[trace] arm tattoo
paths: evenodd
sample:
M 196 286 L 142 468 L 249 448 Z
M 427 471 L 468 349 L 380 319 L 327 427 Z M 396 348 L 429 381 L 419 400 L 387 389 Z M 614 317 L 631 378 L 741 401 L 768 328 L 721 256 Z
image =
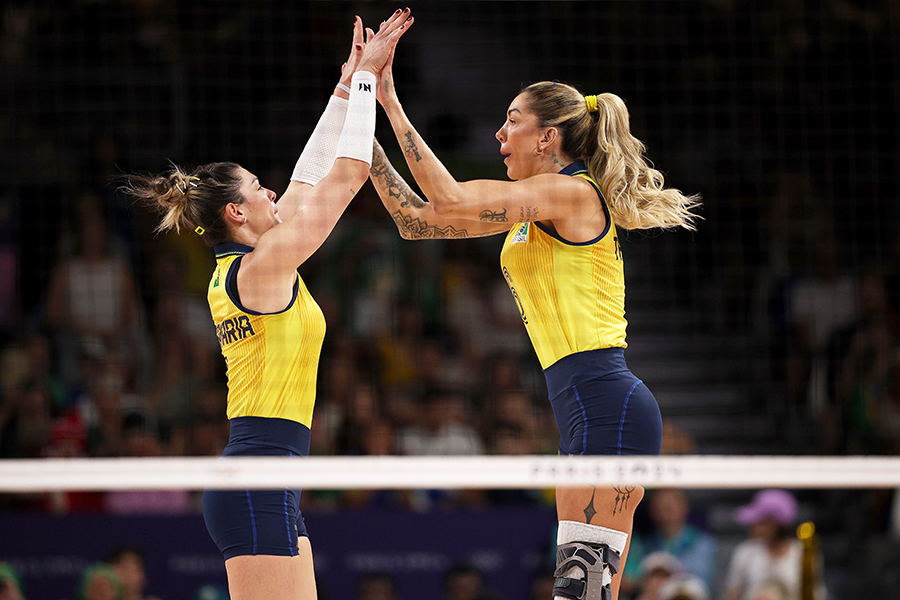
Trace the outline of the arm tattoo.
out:
M 476 236 L 463 229 L 457 229 L 452 226 L 441 228 L 420 219 L 413 213 L 429 204 L 413 191 L 409 185 L 394 168 L 387 158 L 382 147 L 376 142 L 373 148 L 373 161 L 370 170 L 370 175 L 379 195 L 387 205 L 402 237 L 406 239 L 464 238 Z
M 484 237 L 505 231 L 502 227 L 496 231 L 472 232 L 449 225 L 445 227 L 439 227 L 421 219 L 421 215 L 415 214 L 421 209 L 428 206 L 427 202 L 417 195 L 395 169 L 388 159 L 382 147 L 376 141 L 373 146 L 373 160 L 370 169 L 370 175 L 377 192 L 390 213 L 402 237 L 409 240 L 420 239 L 456 238 Z
M 520 221 L 523 222 L 530 221 L 534 221 L 538 220 L 539 208 L 537 207 L 524 206 L 520 208 Z
M 398 210 L 391 215 L 400 230 L 406 239 L 463 238 L 472 237 L 465 229 L 459 230 L 449 225 L 443 228 L 428 224 L 427 222 Z
M 416 145 L 411 131 L 407 131 L 405 135 L 406 141 L 403 145 L 403 150 L 405 155 L 409 158 L 415 157 L 416 162 L 423 160 Z
M 485 210 L 479 213 L 479 220 L 484 221 L 491 222 L 504 223 L 509 221 L 506 215 L 507 209 L 504 208 L 502 212 L 498 211 Z
M 411 205 L 416 208 L 422 208 L 427 204 L 421 197 L 416 194 L 390 163 L 379 144 L 374 147 L 372 167 L 370 169 L 370 174 L 377 189 L 392 198 L 396 198 L 400 203 L 400 207 L 406 207 Z

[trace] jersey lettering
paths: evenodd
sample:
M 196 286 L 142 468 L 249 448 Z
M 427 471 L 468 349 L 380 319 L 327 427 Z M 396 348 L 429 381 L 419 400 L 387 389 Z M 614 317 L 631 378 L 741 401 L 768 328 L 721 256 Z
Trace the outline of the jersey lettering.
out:
M 221 347 L 231 343 L 244 339 L 249 336 L 256 335 L 253 329 L 248 315 L 241 315 L 224 321 L 220 323 L 216 324 L 216 332 Z

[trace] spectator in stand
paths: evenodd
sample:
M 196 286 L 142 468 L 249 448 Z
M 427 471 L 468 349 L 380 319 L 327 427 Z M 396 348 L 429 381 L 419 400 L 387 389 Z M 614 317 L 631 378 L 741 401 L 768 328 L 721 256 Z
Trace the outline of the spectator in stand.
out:
M 336 453 L 344 455 L 356 455 L 363 454 L 362 441 L 363 432 L 367 429 L 371 421 L 379 415 L 381 402 L 377 390 L 373 384 L 361 380 L 354 387 L 343 410 L 343 418 L 335 433 Z
M 490 591 L 486 587 L 483 573 L 475 567 L 467 564 L 458 564 L 451 567 L 445 574 L 443 582 L 444 594 L 444 600 L 497 600 L 496 596 Z
M 419 456 L 442 455 L 480 455 L 485 453 L 484 445 L 477 432 L 471 425 L 470 407 L 467 398 L 461 394 L 451 390 L 433 390 L 426 393 L 422 401 L 424 407 L 421 425 L 408 428 L 401 431 L 399 437 L 399 448 L 402 454 Z
M 155 422 L 155 414 L 144 397 L 132 391 L 133 381 L 132 375 L 121 361 L 111 358 L 101 360 L 85 357 L 82 362 L 87 391 L 76 399 L 77 409 L 88 434 L 89 452 L 90 456 L 120 456 L 123 452 L 122 425 L 124 416 L 131 413 L 140 414 L 147 420 Z
M 794 596 L 791 596 L 790 592 L 782 582 L 776 579 L 761 582 L 751 591 L 750 600 L 793 600 Z
M 160 600 L 155 596 L 144 597 L 144 593 L 147 583 L 146 564 L 144 554 L 135 546 L 123 546 L 113 550 L 110 555 L 106 558 L 105 562 L 114 568 L 119 576 L 125 592 L 124 600 Z
M 784 585 L 791 599 L 798 599 L 800 592 L 802 547 L 793 530 L 798 510 L 797 499 L 789 492 L 778 489 L 769 489 L 758 492 L 750 503 L 738 509 L 735 515 L 735 521 L 749 527 L 749 537 L 734 549 L 725 580 L 725 600 L 752 600 L 754 591 L 762 584 L 774 580 Z M 824 589 L 820 587 L 816 592 L 816 598 L 824 598 Z
M 715 567 L 717 543 L 714 537 L 688 522 L 690 511 L 690 504 L 686 491 L 675 488 L 661 488 L 651 491 L 648 500 L 648 510 L 653 528 L 647 533 L 638 533 L 634 536 L 629 554 L 633 560 L 625 566 L 624 579 L 634 581 L 641 577 L 638 567 L 642 558 L 658 551 L 664 551 L 678 558 L 682 565 L 684 572 L 700 578 L 709 590 L 715 583 Z
M 55 333 L 55 346 L 59 354 L 61 375 L 65 384 L 72 389 L 79 386 L 78 360 L 84 354 L 100 358 L 114 355 L 137 367 L 141 351 L 140 310 L 134 276 L 128 264 L 110 252 L 108 232 L 102 204 L 96 196 L 86 193 L 78 202 L 76 216 L 78 249 L 76 255 L 60 262 L 51 275 L 46 302 L 46 321 Z
M 709 600 L 710 597 L 708 588 L 701 579 L 688 575 L 680 575 L 672 577 L 662 585 L 659 591 L 658 600 Z
M 76 600 L 126 600 L 125 591 L 121 581 L 115 569 L 106 563 L 99 562 L 88 565 L 83 571 L 76 592 Z
M 635 600 L 660 600 L 660 593 L 664 587 L 672 578 L 680 576 L 683 572 L 683 566 L 676 556 L 664 551 L 656 551 L 647 555 L 640 561 L 639 570 L 642 574 L 636 589 Z
M 834 369 L 835 373 L 836 414 L 833 424 L 834 437 L 846 435 L 842 449 L 848 454 L 862 454 L 892 452 L 897 449 L 898 438 L 884 435 L 894 419 L 890 396 L 891 365 L 896 362 L 896 355 L 900 352 L 898 318 L 896 311 L 889 303 L 884 278 L 877 269 L 862 276 L 860 283 L 860 319 L 851 326 L 844 335 L 845 347 L 835 352 L 841 356 Z
M 25 600 L 21 582 L 18 574 L 7 562 L 0 562 L 0 600 Z
M 385 573 L 368 573 L 361 577 L 357 584 L 356 593 L 356 600 L 398 600 L 397 586 L 395 580 L 389 575 Z
M 0 457 L 17 458 L 35 458 L 43 456 L 51 438 L 51 430 L 53 422 L 53 411 L 52 400 L 48 391 L 42 383 L 33 380 L 25 382 L 20 386 L 9 388 L 0 400 Z

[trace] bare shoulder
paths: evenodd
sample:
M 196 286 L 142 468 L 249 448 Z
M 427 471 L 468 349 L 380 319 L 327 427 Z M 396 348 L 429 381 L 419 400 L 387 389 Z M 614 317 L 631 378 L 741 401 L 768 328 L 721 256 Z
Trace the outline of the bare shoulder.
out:
M 571 242 L 582 243 L 597 238 L 607 226 L 607 218 L 599 195 L 591 183 L 583 178 L 557 174 L 547 176 L 554 179 L 547 193 L 554 205 L 553 216 L 550 220 L 553 227 L 561 237 Z

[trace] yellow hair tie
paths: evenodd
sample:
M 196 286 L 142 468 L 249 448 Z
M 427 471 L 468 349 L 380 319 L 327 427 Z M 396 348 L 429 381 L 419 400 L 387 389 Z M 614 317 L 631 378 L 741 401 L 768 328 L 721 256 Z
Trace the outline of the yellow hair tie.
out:
M 201 226 L 198 226 L 195 230 L 196 233 L 200 236 L 201 236 L 205 233 L 205 229 Z
M 585 101 L 587 108 L 588 112 L 596 112 L 599 110 L 597 96 L 595 95 L 585 96 Z

